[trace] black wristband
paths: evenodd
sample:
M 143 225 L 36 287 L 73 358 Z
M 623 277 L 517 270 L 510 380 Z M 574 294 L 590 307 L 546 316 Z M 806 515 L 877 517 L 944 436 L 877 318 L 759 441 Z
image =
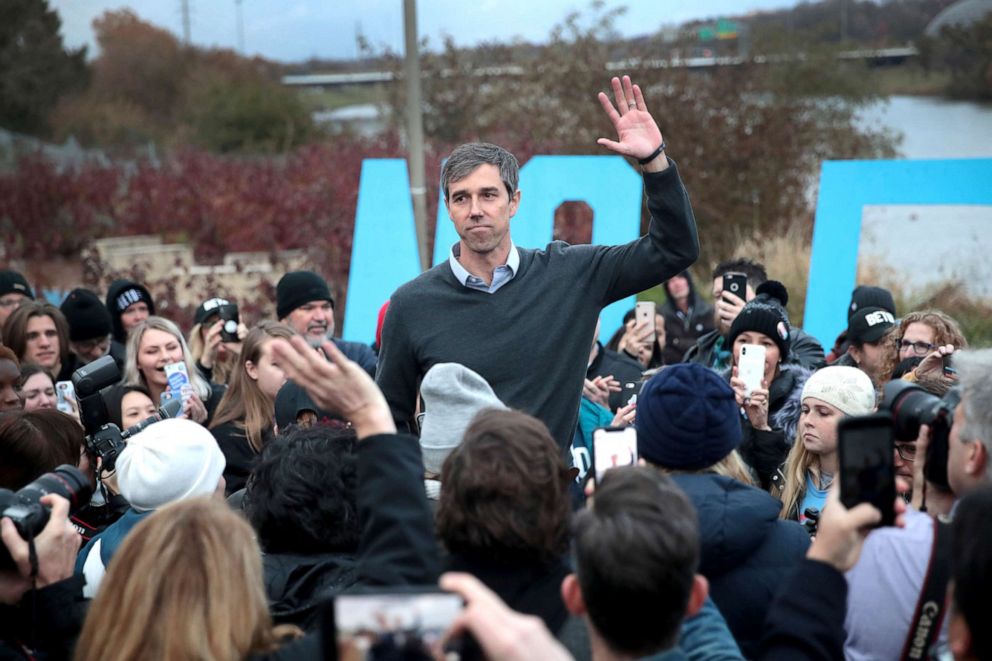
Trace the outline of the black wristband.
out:
M 665 151 L 666 145 L 664 140 L 659 147 L 647 157 L 642 159 L 638 159 L 639 165 L 646 165 L 652 161 Z

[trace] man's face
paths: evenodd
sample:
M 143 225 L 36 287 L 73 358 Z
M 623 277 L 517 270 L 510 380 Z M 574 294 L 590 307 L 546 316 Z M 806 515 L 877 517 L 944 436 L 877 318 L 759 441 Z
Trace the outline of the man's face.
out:
M 734 319 L 723 320 L 720 315 L 720 307 L 718 304 L 721 298 L 723 291 L 723 279 L 721 275 L 713 280 L 713 289 L 712 289 L 714 304 L 714 314 L 715 324 L 721 335 L 726 336 L 729 332 Z M 746 296 L 745 303 L 753 299 L 757 295 L 749 282 L 746 287 Z M 728 293 L 728 297 L 736 297 Z
M 69 345 L 71 350 L 79 359 L 81 363 L 86 364 L 90 363 L 104 356 L 109 352 L 111 344 L 111 335 L 105 337 L 79 341 L 70 341 Z
M 25 362 L 32 362 L 50 370 L 60 362 L 60 346 L 58 333 L 54 320 L 48 316 L 39 315 L 28 319 L 25 331 L 25 343 L 24 358 Z
M 519 189 L 511 199 L 496 166 L 489 164 L 482 164 L 466 177 L 451 184 L 446 202 L 449 215 L 461 240 L 462 248 L 477 254 L 484 255 L 499 250 L 508 250 L 510 245 L 509 222 L 517 211 L 520 197 Z
M 967 426 L 966 405 L 967 395 L 964 395 L 956 409 L 948 443 L 948 462 L 947 469 L 949 485 L 954 493 L 959 497 L 963 496 L 977 485 L 982 483 L 987 469 L 985 465 L 977 465 L 976 454 L 978 450 L 976 446 L 982 442 L 978 439 L 967 441 L 962 440 L 961 433 Z
M 320 342 L 333 336 L 335 325 L 333 314 L 333 308 L 330 302 L 325 300 L 315 300 L 307 303 L 293 310 L 283 321 L 289 325 L 309 342 Z
M 11 292 L 0 296 L 0 327 L 2 327 L 8 317 L 22 304 L 29 299 L 23 294 L 15 292 Z
M 120 318 L 123 329 L 127 333 L 140 323 L 149 317 L 149 308 L 146 302 L 140 301 L 129 305 L 121 314 Z
M 668 292 L 673 299 L 680 300 L 687 298 L 689 296 L 690 290 L 689 284 L 687 279 L 680 274 L 669 279 L 667 285 Z
M 915 322 L 909 324 L 900 342 L 899 359 L 900 361 L 917 356 L 925 356 L 934 350 L 933 344 L 935 340 L 935 330 L 930 326 L 920 322 Z
M 865 342 L 860 349 L 852 346 L 848 348 L 857 363 L 859 368 L 871 377 L 876 384 L 882 369 L 885 357 L 885 352 L 880 340 L 879 342 Z

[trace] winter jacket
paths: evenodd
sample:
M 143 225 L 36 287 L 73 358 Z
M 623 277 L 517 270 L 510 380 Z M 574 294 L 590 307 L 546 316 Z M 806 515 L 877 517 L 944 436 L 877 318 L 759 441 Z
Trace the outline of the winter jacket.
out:
M 357 363 L 373 378 L 375 379 L 378 357 L 375 351 L 368 345 L 358 342 L 354 342 L 343 340 L 339 338 L 333 338 L 331 340 L 340 351 L 349 359 Z
M 806 369 L 813 371 L 826 365 L 823 347 L 814 337 L 806 333 L 799 327 L 791 327 L 792 336 L 787 364 L 800 365 Z M 721 372 L 730 368 L 729 347 L 722 347 L 727 353 L 726 357 L 721 357 L 716 351 L 717 341 L 723 339 L 718 329 L 701 336 L 695 345 L 689 348 L 684 357 L 683 362 L 696 362 Z
M 783 365 L 769 388 L 769 424 L 771 431 L 756 430 L 751 425 L 750 421 L 742 410 L 742 422 L 743 440 L 738 449 L 741 456 L 752 469 L 758 478 L 762 489 L 768 490 L 777 471 L 785 460 L 796 437 L 801 409 L 801 398 L 803 386 L 811 373 L 800 365 Z M 725 376 L 729 382 L 731 372 L 727 372 Z
M 353 554 L 327 553 L 306 555 L 289 553 L 263 555 L 263 568 L 266 591 L 269 601 L 269 609 L 276 624 L 294 624 L 309 632 L 320 625 L 319 606 L 326 599 L 325 594 L 345 591 L 354 585 L 357 577 L 357 560 Z
M 808 535 L 798 523 L 778 519 L 781 503 L 765 492 L 727 477 L 711 474 L 679 474 L 672 477 L 689 498 L 697 511 L 699 519 L 701 558 L 699 571 L 710 582 L 710 595 L 725 618 L 745 657 L 755 657 L 769 606 L 784 573 L 801 563 L 809 544 Z
M 612 376 L 618 380 L 621 387 L 620 391 L 610 393 L 609 400 L 609 408 L 615 413 L 617 409 L 628 403 L 629 399 L 640 390 L 643 369 L 639 363 L 625 354 L 605 348 L 602 344 L 597 342 L 598 351 L 596 356 L 587 368 L 586 378 L 591 380 L 599 376 Z

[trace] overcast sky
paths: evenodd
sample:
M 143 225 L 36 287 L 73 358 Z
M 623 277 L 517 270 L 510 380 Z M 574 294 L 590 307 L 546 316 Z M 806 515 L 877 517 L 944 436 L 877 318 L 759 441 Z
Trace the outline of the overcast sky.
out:
M 242 0 L 246 53 L 286 62 L 305 60 L 310 57 L 349 58 L 356 56 L 355 35 L 359 30 L 376 46 L 389 45 L 395 52 L 403 49 L 403 0 Z M 571 0 L 418 0 L 418 29 L 435 46 L 449 33 L 459 45 L 471 45 L 484 41 L 511 41 L 516 37 L 540 43 L 569 11 L 587 9 L 590 3 Z M 626 37 L 654 32 L 662 26 L 676 24 L 692 19 L 742 14 L 754 10 L 773 9 L 794 5 L 797 0 L 628 0 L 624 2 L 607 2 L 608 8 L 627 4 L 627 13 L 618 20 L 617 27 Z M 91 58 L 95 53 L 91 24 L 93 19 L 109 9 L 131 8 L 140 18 L 182 36 L 182 0 L 51 0 L 63 20 L 63 37 L 70 48 L 89 43 Z M 235 48 L 237 44 L 236 0 L 189 0 L 192 42 L 202 46 Z

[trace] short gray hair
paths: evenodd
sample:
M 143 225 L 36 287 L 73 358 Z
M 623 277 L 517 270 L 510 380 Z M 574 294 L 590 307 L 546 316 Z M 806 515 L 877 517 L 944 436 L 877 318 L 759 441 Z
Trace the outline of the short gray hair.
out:
M 954 367 L 958 370 L 965 414 L 967 421 L 966 427 L 958 432 L 961 439 L 968 441 L 981 441 L 985 446 L 987 456 L 992 457 L 992 349 L 960 351 L 954 354 Z M 986 467 L 986 481 L 992 481 L 992 461 Z
M 440 181 L 445 201 L 448 200 L 450 184 L 466 178 L 481 165 L 488 164 L 496 166 L 510 197 L 515 194 L 519 180 L 519 168 L 518 161 L 512 153 L 502 147 L 489 143 L 466 143 L 454 149 L 442 167 Z

